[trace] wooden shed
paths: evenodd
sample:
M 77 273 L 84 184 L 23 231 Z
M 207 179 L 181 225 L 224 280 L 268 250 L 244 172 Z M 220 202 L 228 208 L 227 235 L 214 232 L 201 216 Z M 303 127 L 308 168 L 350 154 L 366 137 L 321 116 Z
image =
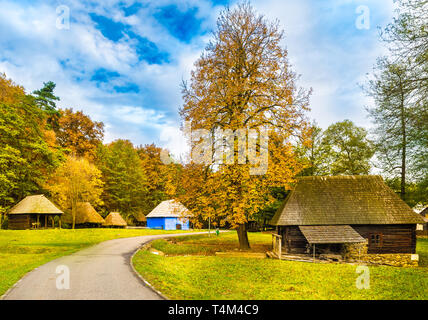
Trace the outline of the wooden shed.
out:
M 97 212 L 89 202 L 81 202 L 77 203 L 75 223 L 76 227 L 80 228 L 89 227 L 98 227 L 102 225 L 105 221 Z M 62 221 L 71 225 L 73 221 L 71 212 L 67 212 L 62 216 Z
M 103 224 L 104 227 L 123 228 L 125 228 L 127 225 L 126 221 L 123 219 L 119 212 L 112 212 L 105 218 L 105 222 Z
M 157 206 L 146 216 L 147 220 L 147 227 L 155 229 L 174 230 L 188 230 L 190 227 L 189 221 L 186 217 L 190 216 L 190 211 L 182 204 L 174 200 L 167 200 L 162 202 Z
M 11 229 L 17 230 L 42 228 L 55 227 L 55 222 L 54 217 L 59 216 L 60 218 L 59 223 L 59 227 L 61 227 L 61 215 L 64 213 L 43 195 L 34 195 L 32 196 L 28 196 L 22 200 L 11 209 L 8 214 L 8 228 Z
M 282 253 L 309 253 L 316 246 L 320 253 L 325 252 L 339 252 L 343 244 L 368 242 L 367 253 L 415 253 L 416 243 L 416 225 L 423 222 L 422 218 L 417 214 L 388 187 L 380 176 L 320 176 L 298 178 L 295 188 L 290 193 L 272 219 L 271 224 L 277 226 L 277 234 L 281 236 Z
M 419 213 L 421 215 L 425 222 L 424 224 L 419 224 L 418 227 L 417 231 L 417 235 L 425 236 L 428 235 L 428 207 L 427 207 Z

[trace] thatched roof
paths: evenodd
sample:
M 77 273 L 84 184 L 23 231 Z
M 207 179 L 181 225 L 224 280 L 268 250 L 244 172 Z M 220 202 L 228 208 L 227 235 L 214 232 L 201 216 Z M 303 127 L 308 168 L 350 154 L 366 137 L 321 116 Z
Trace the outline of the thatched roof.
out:
M 126 222 L 118 212 L 111 212 L 105 219 L 105 224 L 104 222 L 103 226 L 127 226 L 127 224 Z
M 147 218 L 160 217 L 185 217 L 190 215 L 190 211 L 182 204 L 181 203 L 174 200 L 167 200 L 162 202 L 157 206 L 146 216 Z
M 271 221 L 271 225 L 343 225 L 366 224 L 412 224 L 423 223 L 421 216 L 417 214 L 388 187 L 380 176 L 326 176 L 324 177 L 305 177 L 299 178 L 295 187 L 290 193 Z
M 60 215 L 64 213 L 59 209 L 43 195 L 34 195 L 32 196 L 28 196 L 22 200 L 12 208 L 9 212 L 9 214 L 47 214 Z
M 78 224 L 92 223 L 93 224 L 102 224 L 106 221 L 101 217 L 103 216 L 99 215 L 89 202 L 80 202 L 77 204 L 76 213 L 76 218 L 75 223 Z M 62 218 L 63 221 L 67 223 L 72 223 L 72 214 L 70 213 L 66 213 Z
M 310 244 L 343 243 L 360 243 L 366 240 L 349 225 L 330 225 L 328 226 L 299 226 L 299 228 L 303 234 Z
M 133 217 L 134 217 L 136 221 L 141 222 L 146 222 L 146 217 L 143 212 L 135 212 L 134 214 L 133 212 Z

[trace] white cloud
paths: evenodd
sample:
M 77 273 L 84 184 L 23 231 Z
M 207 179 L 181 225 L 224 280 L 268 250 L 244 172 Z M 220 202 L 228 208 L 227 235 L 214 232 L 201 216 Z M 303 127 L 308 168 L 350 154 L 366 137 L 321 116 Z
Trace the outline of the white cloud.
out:
M 173 156 L 174 154 L 175 160 L 185 159 L 189 152 L 190 148 L 187 142 L 187 140 L 182 131 L 177 126 L 173 125 L 167 125 L 163 126 L 160 134 L 160 145 L 164 148 L 168 149 Z
M 369 101 L 358 84 L 364 82 L 365 74 L 371 71 L 377 57 L 387 52 L 379 43 L 376 28 L 378 23 L 383 26 L 392 19 L 394 5 L 392 0 L 372 1 L 334 0 L 321 2 L 304 0 L 300 1 L 282 1 L 278 0 L 266 1 L 255 1 L 256 8 L 270 19 L 278 18 L 285 32 L 285 39 L 284 44 L 288 50 L 290 60 L 294 71 L 302 75 L 299 84 L 305 88 L 313 88 L 311 99 L 311 117 L 317 120 L 318 124 L 325 128 L 332 123 L 348 118 L 363 126 L 371 126 L 363 107 Z M 354 20 L 357 16 L 354 9 L 361 4 L 366 4 L 371 10 L 371 31 L 356 30 Z
M 115 108 L 112 115 L 124 122 L 132 124 L 150 126 L 159 122 L 164 119 L 164 114 L 152 109 L 143 109 L 138 107 L 128 106 L 119 106 Z

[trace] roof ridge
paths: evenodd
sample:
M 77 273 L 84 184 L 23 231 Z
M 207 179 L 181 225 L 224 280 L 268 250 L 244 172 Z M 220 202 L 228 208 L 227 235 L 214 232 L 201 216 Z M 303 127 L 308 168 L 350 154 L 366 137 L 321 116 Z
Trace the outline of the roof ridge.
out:
M 297 180 L 324 180 L 343 179 L 365 179 L 369 178 L 374 179 L 381 179 L 383 182 L 383 179 L 381 175 L 338 175 L 336 176 L 308 176 L 296 177 Z

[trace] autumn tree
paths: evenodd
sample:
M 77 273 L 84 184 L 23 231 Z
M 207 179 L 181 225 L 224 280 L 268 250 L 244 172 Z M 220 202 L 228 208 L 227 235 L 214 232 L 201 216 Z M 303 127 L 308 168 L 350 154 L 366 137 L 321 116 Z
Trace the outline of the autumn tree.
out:
M 316 123 L 313 123 L 310 128 L 310 143 L 308 144 L 304 142 L 298 144 L 298 151 L 303 162 L 306 164 L 304 169 L 298 174 L 304 176 L 329 175 L 330 173 L 330 166 L 328 158 L 328 155 L 325 144 L 323 144 L 323 137 L 324 137 L 322 128 L 318 127 Z
M 62 152 L 55 145 L 47 142 L 54 133 L 46 129 L 47 116 L 44 111 L 39 108 L 31 95 L 27 95 L 22 87 L 17 85 L 7 78 L 5 74 L 0 74 L 0 227 L 2 215 L 12 204 L 29 194 L 42 191 L 42 186 L 48 177 L 60 163 Z
M 58 130 L 56 134 L 58 142 L 61 146 L 65 148 L 72 154 L 78 157 L 84 157 L 90 160 L 94 160 L 96 155 L 98 145 L 103 142 L 104 132 L 104 124 L 101 122 L 92 121 L 89 116 L 85 115 L 82 111 L 78 111 L 74 112 L 73 109 L 61 110 L 61 116 L 59 120 Z
M 53 198 L 60 206 L 66 210 L 70 210 L 72 217 L 72 226 L 73 230 L 75 227 L 77 204 L 79 202 L 90 202 L 95 205 L 101 203 L 100 197 L 103 190 L 103 184 L 101 172 L 97 167 L 84 158 L 78 158 L 70 155 L 65 162 L 58 168 L 45 187 L 51 192 Z
M 141 160 L 136 150 L 131 142 L 127 140 L 123 140 L 119 139 L 107 145 L 100 145 L 98 150 L 97 161 L 98 166 L 102 172 L 103 181 L 105 182 L 104 191 L 102 198 L 106 207 L 110 210 L 116 210 L 127 216 L 144 205 L 144 200 L 147 190 L 147 181 L 143 169 Z
M 306 135 L 307 124 L 305 118 L 305 112 L 308 108 L 308 93 L 296 86 L 297 77 L 291 70 L 287 57 L 287 51 L 280 46 L 284 36 L 277 22 L 270 22 L 260 15 L 247 3 L 241 3 L 234 9 L 227 8 L 220 14 L 212 40 L 195 64 L 189 84 L 183 83 L 183 92 L 184 104 L 180 111 L 183 121 L 190 121 L 190 132 L 197 134 L 191 145 L 192 157 L 202 151 L 205 165 L 210 168 L 201 187 L 193 189 L 192 199 L 200 199 L 207 190 L 214 196 L 203 198 L 205 203 L 198 207 L 191 202 L 187 204 L 195 215 L 203 217 L 214 214 L 229 223 L 238 230 L 238 237 L 241 249 L 249 248 L 246 224 L 260 208 L 273 201 L 269 190 L 269 186 L 280 186 L 286 188 L 301 169 L 292 142 L 292 137 Z M 200 148 L 202 140 L 212 141 L 214 145 L 219 144 L 232 152 L 226 158 L 212 151 L 209 142 L 205 148 Z M 233 134 L 232 139 L 216 134 L 220 130 Z M 261 158 L 257 161 L 251 161 L 250 153 Z M 246 150 L 248 157 L 242 154 L 242 150 Z
M 142 204 L 142 209 L 144 213 L 148 213 L 161 202 L 175 197 L 179 191 L 179 184 L 181 169 L 181 165 L 173 162 L 169 163 L 163 163 L 161 155 L 163 149 L 153 144 L 141 146 L 136 149 L 142 162 L 142 166 L 146 180 L 147 190 L 144 202 Z
M 220 213 L 217 209 L 221 207 L 222 195 L 225 192 L 221 190 L 222 186 L 218 183 L 221 178 L 220 173 L 214 171 L 208 166 L 202 164 L 198 164 L 193 162 L 189 162 L 184 165 L 180 179 L 180 186 L 182 187 L 184 192 L 177 195 L 178 200 L 185 204 L 193 212 L 192 223 L 196 228 L 203 228 L 209 220 L 214 227 L 224 227 L 228 220 L 225 212 Z

